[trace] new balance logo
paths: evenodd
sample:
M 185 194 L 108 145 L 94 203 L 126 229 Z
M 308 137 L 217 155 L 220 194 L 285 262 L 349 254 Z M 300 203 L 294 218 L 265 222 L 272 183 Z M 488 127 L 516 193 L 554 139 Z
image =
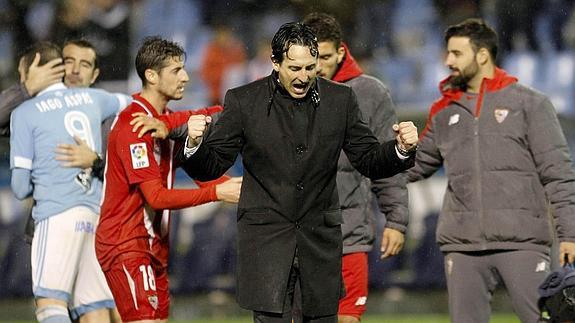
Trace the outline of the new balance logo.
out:
M 355 306 L 362 306 L 366 304 L 367 298 L 366 296 L 363 296 L 358 298 L 355 304 Z

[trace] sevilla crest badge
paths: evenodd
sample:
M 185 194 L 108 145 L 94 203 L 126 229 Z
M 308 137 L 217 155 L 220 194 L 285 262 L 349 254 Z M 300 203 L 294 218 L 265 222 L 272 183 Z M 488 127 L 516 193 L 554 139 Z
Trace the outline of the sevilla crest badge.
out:
M 496 108 L 494 111 L 494 115 L 496 120 L 498 123 L 502 123 L 506 118 L 509 112 L 509 109 L 503 108 Z

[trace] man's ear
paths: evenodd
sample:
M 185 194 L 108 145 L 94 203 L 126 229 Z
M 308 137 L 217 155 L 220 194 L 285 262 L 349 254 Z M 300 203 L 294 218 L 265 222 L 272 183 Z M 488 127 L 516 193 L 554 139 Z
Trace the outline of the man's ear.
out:
M 158 80 L 158 76 L 159 77 L 157 72 L 151 69 L 146 69 L 145 72 L 145 77 L 148 84 L 157 84 Z
M 100 72 L 99 68 L 95 68 L 93 74 L 92 78 L 90 82 L 90 86 L 91 85 L 95 82 L 98 77 L 100 73 Z
M 279 72 L 280 65 L 281 64 L 276 61 L 278 60 L 274 60 L 272 57 L 272 63 L 274 71 Z
M 488 50 L 485 48 L 480 48 L 476 55 L 476 60 L 478 64 L 483 65 L 487 63 L 490 59 L 490 55 Z
M 340 64 L 343 60 L 345 56 L 345 49 L 343 45 L 339 45 L 341 46 L 337 49 L 337 64 Z

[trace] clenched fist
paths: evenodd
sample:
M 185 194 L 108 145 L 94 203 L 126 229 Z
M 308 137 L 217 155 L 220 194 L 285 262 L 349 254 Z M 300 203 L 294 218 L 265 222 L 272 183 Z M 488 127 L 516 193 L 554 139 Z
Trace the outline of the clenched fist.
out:
M 200 142 L 203 135 L 208 125 L 212 120 L 210 116 L 208 116 L 197 114 L 199 115 L 191 115 L 189 118 L 187 123 L 188 127 L 188 136 L 189 138 L 188 143 L 188 147 L 191 148 L 197 146 Z
M 401 122 L 393 125 L 393 129 L 396 133 L 396 139 L 399 151 L 411 152 L 415 150 L 417 146 L 418 142 L 418 134 L 417 129 L 414 124 L 410 120 L 405 122 Z

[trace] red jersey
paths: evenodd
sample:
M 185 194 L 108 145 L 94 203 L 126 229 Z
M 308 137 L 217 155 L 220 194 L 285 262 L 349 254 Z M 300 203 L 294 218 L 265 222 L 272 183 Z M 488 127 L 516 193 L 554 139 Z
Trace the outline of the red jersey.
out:
M 168 242 L 170 208 L 182 208 L 216 200 L 215 185 L 193 190 L 172 190 L 174 177 L 173 160 L 173 141 L 153 139 L 149 132 L 139 139 L 136 132 L 132 132 L 132 126 L 128 123 L 133 119 L 132 113 L 143 112 L 156 118 L 160 117 L 157 112 L 144 98 L 136 94 L 132 103 L 118 115 L 110 133 L 108 143 L 103 200 L 100 219 L 96 234 L 96 253 L 103 270 L 107 271 L 113 262 L 120 254 L 133 253 L 147 253 L 161 266 L 167 266 L 169 247 Z M 153 209 L 143 196 L 155 181 L 159 187 L 153 186 L 159 190 L 166 188 L 170 191 L 160 191 L 163 199 L 161 206 L 167 209 Z M 164 116 L 170 112 L 166 108 Z

